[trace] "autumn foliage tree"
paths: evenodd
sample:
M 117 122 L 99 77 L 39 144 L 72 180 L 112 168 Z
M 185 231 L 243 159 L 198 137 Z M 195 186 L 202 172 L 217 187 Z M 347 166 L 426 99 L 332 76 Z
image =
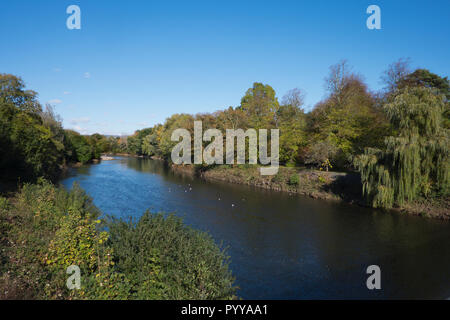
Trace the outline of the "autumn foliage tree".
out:
M 366 146 L 376 146 L 381 144 L 383 137 L 387 131 L 388 124 L 383 114 L 377 107 L 374 98 L 360 76 L 353 73 L 345 60 L 335 65 L 330 67 L 330 73 L 326 79 L 325 84 L 329 94 L 325 100 L 317 104 L 313 110 L 308 116 L 309 145 L 313 145 L 324 141 L 335 146 L 336 151 L 330 160 L 339 168 L 343 169 L 350 166 L 350 159 L 362 151 Z

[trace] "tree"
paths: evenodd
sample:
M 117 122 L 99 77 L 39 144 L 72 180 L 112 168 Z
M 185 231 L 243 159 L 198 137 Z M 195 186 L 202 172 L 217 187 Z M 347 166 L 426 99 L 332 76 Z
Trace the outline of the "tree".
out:
M 303 104 L 303 99 L 304 95 L 301 90 L 296 88 L 289 91 L 283 98 L 283 103 L 276 112 L 277 126 L 280 130 L 280 162 L 287 164 L 295 164 L 297 161 L 299 148 L 306 144 L 305 130 L 306 124 L 304 111 L 300 108 Z
M 142 154 L 142 139 L 141 141 L 138 137 L 138 132 L 136 132 L 131 136 L 127 137 L 127 152 L 130 154 L 134 154 L 138 155 Z
M 168 118 L 165 123 L 159 135 L 160 146 L 161 154 L 165 159 L 171 159 L 171 153 L 173 148 L 178 142 L 171 140 L 172 132 L 176 129 L 185 129 L 189 131 L 192 138 L 194 131 L 194 119 L 192 115 L 186 114 L 175 114 Z
M 398 82 L 398 86 L 400 89 L 408 86 L 410 87 L 417 86 L 437 89 L 437 93 L 445 96 L 446 101 L 450 100 L 450 83 L 447 77 L 441 77 L 436 74 L 432 73 L 426 69 L 418 69 L 413 72 L 400 79 Z
M 37 100 L 37 93 L 31 90 L 25 90 L 25 85 L 22 79 L 13 75 L 9 74 L 0 74 L 0 104 L 8 104 L 13 105 L 20 110 L 32 113 L 37 114 L 42 111 L 42 107 Z
M 151 128 L 146 128 L 144 129 L 135 131 L 135 133 L 131 136 L 127 137 L 127 151 L 129 154 L 133 154 L 140 155 L 144 154 L 142 149 L 143 145 L 143 141 L 145 137 L 152 133 L 153 129 Z
M 300 108 L 304 103 L 305 94 L 302 90 L 298 88 L 295 88 L 290 90 L 283 96 L 282 101 L 282 105 L 288 105 L 293 106 L 297 108 Z
M 329 168 L 332 167 L 330 159 L 336 154 L 337 148 L 331 143 L 327 141 L 321 141 L 311 146 L 309 152 L 306 154 L 305 161 L 306 164 L 312 164 L 321 168 L 325 168 L 327 172 Z
M 89 143 L 87 138 L 74 131 L 70 130 L 66 130 L 67 137 L 70 142 L 71 150 L 72 148 L 71 157 L 71 161 L 77 161 L 83 163 L 88 163 L 92 158 L 93 153 L 91 145 Z
M 252 88 L 248 89 L 241 101 L 240 109 L 246 114 L 249 120 L 249 125 L 255 129 L 267 129 L 275 127 L 275 115 L 279 107 L 279 103 L 274 90 L 271 86 L 256 82 L 255 81 Z
M 344 59 L 336 64 L 329 67 L 329 73 L 325 80 L 325 87 L 331 96 L 339 96 L 347 85 L 348 83 L 354 75 L 351 72 L 352 67 L 348 65 L 348 61 Z
M 3 175 L 8 174 L 8 176 L 19 175 L 23 180 L 34 179 L 40 176 L 51 178 L 57 177 L 63 158 L 64 150 L 62 129 L 60 121 L 49 106 L 44 113 L 36 98 L 38 94 L 30 90 L 25 90 L 23 80 L 10 74 L 0 74 L 0 170 Z
M 158 138 L 156 133 L 151 133 L 153 134 L 148 135 L 143 139 L 142 144 L 142 153 L 145 155 L 149 156 L 153 156 L 157 153 L 158 149 Z
M 88 142 L 91 147 L 92 153 L 92 158 L 94 159 L 98 159 L 101 157 L 101 153 L 107 152 L 106 151 L 108 147 L 106 137 L 98 133 L 96 133 L 87 137 Z
M 388 66 L 388 69 L 384 71 L 381 77 L 382 82 L 385 84 L 385 90 L 392 93 L 397 89 L 398 85 L 410 72 L 410 58 L 400 58 L 398 61 L 394 62 Z
M 234 108 L 230 106 L 226 110 L 216 112 L 216 119 L 218 128 L 222 130 L 222 132 L 226 132 L 226 129 L 248 129 L 248 119 L 246 113 L 242 109 L 238 108 Z
M 370 204 L 374 207 L 383 207 L 388 208 L 394 205 L 402 205 L 406 202 L 414 200 L 421 196 L 427 196 L 431 194 L 447 196 L 449 192 L 449 130 L 442 127 L 442 111 L 444 107 L 444 101 L 442 96 L 434 95 L 432 89 L 422 87 L 407 87 L 397 91 L 391 102 L 386 104 L 384 109 L 394 129 L 398 132 L 398 136 L 390 136 L 385 139 L 385 145 L 383 149 L 366 149 L 364 153 L 355 159 L 355 163 L 360 172 L 363 185 L 363 193 Z
M 441 77 L 433 73 L 426 69 L 417 69 L 399 81 L 398 86 L 399 88 L 412 87 L 416 86 L 429 88 L 433 89 L 436 94 L 440 94 L 444 95 L 445 99 L 445 105 L 443 113 L 444 128 L 450 129 L 450 81 L 445 77 Z
M 33 115 L 26 112 L 18 112 L 12 120 L 10 129 L 10 141 L 14 151 L 13 153 L 7 155 L 18 162 L 9 163 L 11 167 L 21 171 L 23 176 L 34 179 L 40 176 L 54 178 L 59 173 L 59 166 L 62 162 L 63 146 L 54 142 L 53 138 L 53 134 L 49 128 L 44 126 L 39 119 Z
M 118 153 L 122 151 L 120 148 L 119 141 L 120 138 L 115 136 L 110 136 L 106 138 L 107 142 L 107 148 L 105 152 Z
M 338 64 L 330 67 L 330 73 L 326 80 L 326 86 L 329 90 L 330 94 L 325 100 L 317 104 L 311 113 L 308 117 L 308 128 L 310 140 L 309 143 L 313 145 L 321 141 L 327 141 L 335 146 L 337 149 L 333 156 L 333 161 L 337 167 L 342 169 L 351 166 L 351 157 L 363 151 L 365 147 L 377 147 L 381 145 L 384 137 L 389 131 L 387 122 L 384 116 L 376 106 L 374 97 L 368 90 L 366 85 L 360 77 L 350 72 L 350 68 L 345 60 Z

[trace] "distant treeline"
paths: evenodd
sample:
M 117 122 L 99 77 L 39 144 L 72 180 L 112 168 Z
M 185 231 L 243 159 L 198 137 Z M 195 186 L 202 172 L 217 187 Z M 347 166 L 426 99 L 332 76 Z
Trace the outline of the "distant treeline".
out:
M 202 121 L 204 129 L 216 128 L 225 133 L 225 129 L 280 129 L 280 164 L 288 166 L 312 166 L 323 170 L 360 171 L 366 199 L 373 206 L 389 207 L 422 197 L 447 196 L 449 192 L 449 141 L 450 113 L 449 109 L 450 87 L 449 80 L 425 69 L 410 70 L 408 61 L 401 59 L 390 65 L 381 77 L 386 85 L 380 92 L 370 92 L 361 75 L 354 72 L 345 60 L 331 66 L 329 74 L 325 79 L 326 97 L 309 112 L 304 111 L 304 92 L 297 88 L 291 90 L 279 101 L 273 88 L 269 85 L 256 82 L 245 93 L 239 106 L 231 107 L 213 113 L 172 115 L 162 124 L 136 131 L 133 135 L 126 137 L 107 137 L 100 134 L 84 136 L 70 130 L 63 130 L 60 120 L 49 105 L 44 112 L 36 97 L 36 92 L 25 90 L 22 80 L 12 75 L 0 75 L 0 172 L 19 170 L 31 177 L 51 177 L 67 162 L 88 162 L 99 157 L 101 153 L 123 153 L 157 157 L 170 161 L 171 151 L 177 142 L 171 140 L 172 131 L 179 128 L 188 129 L 193 136 L 194 121 Z

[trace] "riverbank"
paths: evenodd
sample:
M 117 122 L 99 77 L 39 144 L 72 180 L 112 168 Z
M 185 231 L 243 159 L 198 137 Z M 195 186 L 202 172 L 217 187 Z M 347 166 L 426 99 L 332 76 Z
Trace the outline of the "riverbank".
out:
M 195 176 L 208 181 L 220 181 L 230 183 L 247 185 L 272 190 L 293 193 L 308 196 L 315 199 L 319 199 L 336 201 L 340 201 L 361 206 L 367 206 L 362 197 L 362 187 L 358 173 L 327 172 L 303 168 L 281 167 L 276 175 L 272 176 L 261 176 L 257 166 L 247 165 L 242 165 L 232 166 L 226 165 L 197 169 L 193 166 L 172 164 L 171 167 L 175 172 Z M 450 199 L 438 199 L 436 200 L 421 200 L 406 204 L 402 207 L 393 208 L 394 211 L 425 217 L 450 220 Z
M 237 184 L 242 184 L 272 190 L 299 194 L 318 199 L 340 201 L 344 200 L 350 203 L 357 203 L 361 205 L 361 187 L 358 174 L 354 174 L 331 172 L 320 171 L 303 168 L 280 167 L 278 173 L 273 176 L 266 176 L 260 175 L 259 168 L 255 166 L 246 165 L 230 166 L 226 165 L 213 167 L 203 170 L 195 170 L 194 166 L 178 165 L 172 164 L 171 166 L 174 171 L 182 174 L 195 175 L 205 180 L 212 181 L 220 181 Z

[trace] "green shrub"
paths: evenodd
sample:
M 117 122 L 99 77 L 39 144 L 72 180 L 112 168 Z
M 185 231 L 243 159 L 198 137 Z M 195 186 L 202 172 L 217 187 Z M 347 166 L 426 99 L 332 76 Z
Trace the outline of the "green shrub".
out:
M 271 181 L 275 183 L 279 183 L 280 184 L 284 182 L 285 181 L 285 177 L 284 176 L 281 172 L 280 170 L 276 175 L 273 176 Z
M 285 166 L 286 167 L 291 168 L 295 168 L 296 166 L 296 165 L 295 161 L 290 161 L 286 163 Z
M 135 289 L 135 297 L 140 299 L 151 297 L 162 299 L 229 299 L 234 297 L 235 291 L 233 284 L 234 280 L 228 268 L 228 258 L 223 250 L 216 246 L 213 240 L 208 234 L 197 231 L 183 224 L 181 219 L 173 215 L 153 214 L 146 212 L 137 223 L 112 219 L 112 223 L 108 224 L 110 235 L 108 242 L 114 251 L 114 258 L 116 270 L 127 275 Z
M 0 198 L 0 212 L 2 211 L 6 211 L 8 209 L 9 203 L 7 198 L 1 197 Z
M 228 258 L 207 234 L 196 231 L 186 226 L 176 216 L 153 215 L 147 212 L 135 223 L 116 220 L 110 221 L 106 230 L 98 219 L 100 212 L 93 204 L 91 199 L 76 183 L 70 192 L 56 187 L 44 179 L 37 184 L 26 184 L 11 201 L 0 197 L 0 243 L 4 249 L 0 253 L 0 298 L 27 299 L 209 299 L 232 298 L 234 294 L 233 279 L 228 268 Z M 78 265 L 81 271 L 81 290 L 69 290 L 66 286 L 67 275 L 66 270 L 69 265 Z M 7 297 L 2 294 L 9 291 Z
M 323 184 L 326 183 L 326 179 L 322 176 L 318 176 L 318 181 Z
M 290 176 L 288 184 L 294 186 L 295 186 L 299 185 L 300 181 L 299 175 L 295 173 Z

